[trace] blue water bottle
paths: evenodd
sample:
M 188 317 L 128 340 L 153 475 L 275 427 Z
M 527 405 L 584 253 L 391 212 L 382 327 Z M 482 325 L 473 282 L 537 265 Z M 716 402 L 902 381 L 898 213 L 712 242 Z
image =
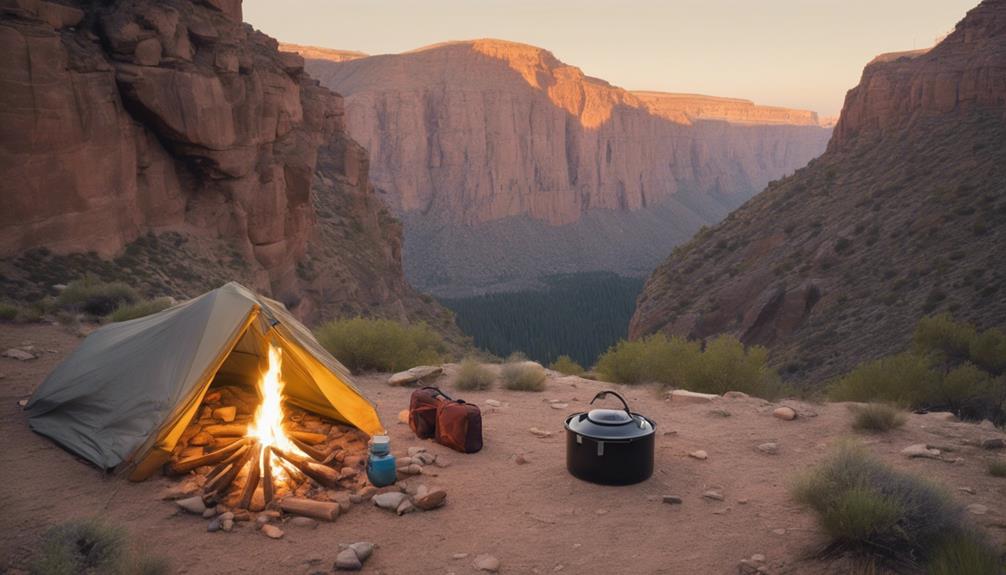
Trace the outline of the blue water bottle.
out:
M 395 458 L 390 452 L 390 440 L 388 436 L 380 435 L 372 437 L 370 441 L 370 451 L 367 466 L 367 475 L 371 484 L 377 487 L 381 487 L 393 484 L 397 478 Z

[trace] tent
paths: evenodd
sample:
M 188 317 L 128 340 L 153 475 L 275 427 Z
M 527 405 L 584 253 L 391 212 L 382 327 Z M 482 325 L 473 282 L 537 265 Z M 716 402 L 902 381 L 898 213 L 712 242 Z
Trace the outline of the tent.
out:
M 212 383 L 256 383 L 270 342 L 282 349 L 282 375 L 287 402 L 329 418 L 348 423 L 373 436 L 384 431 L 374 407 L 352 383 L 348 370 L 319 345 L 309 330 L 294 318 L 282 304 L 232 283 L 150 316 L 104 326 L 93 333 L 45 379 L 26 406 L 30 428 L 104 469 L 118 468 L 134 480 L 142 480 L 158 470 L 167 460 L 185 428 L 196 413 Z

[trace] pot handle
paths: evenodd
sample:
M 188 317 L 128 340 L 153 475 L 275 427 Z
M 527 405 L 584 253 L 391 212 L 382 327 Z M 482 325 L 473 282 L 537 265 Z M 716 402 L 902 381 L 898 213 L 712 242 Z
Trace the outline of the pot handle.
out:
M 626 413 L 632 418 L 632 413 L 627 403 L 622 396 L 615 392 L 610 390 L 608 391 L 604 391 L 597 393 L 591 401 L 590 404 L 592 404 L 599 399 L 604 399 L 607 395 L 612 395 L 619 399 L 623 405 Z

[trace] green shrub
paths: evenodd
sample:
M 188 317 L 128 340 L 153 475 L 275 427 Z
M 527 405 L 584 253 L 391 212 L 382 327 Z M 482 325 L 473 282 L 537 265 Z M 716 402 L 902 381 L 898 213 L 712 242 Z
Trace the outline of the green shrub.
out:
M 1006 477 L 1006 459 L 991 459 L 988 463 L 988 473 L 994 477 Z
M 967 360 L 970 356 L 970 349 L 972 341 L 976 336 L 976 331 L 974 327 L 968 324 L 955 322 L 949 314 L 945 313 L 934 316 L 925 317 L 919 320 L 913 335 L 913 344 L 915 351 L 923 355 L 931 355 L 942 361 L 954 362 Z
M 722 393 L 733 390 L 768 398 L 778 397 L 784 391 L 776 371 L 768 366 L 766 349 L 759 346 L 747 348 L 737 339 L 728 335 L 721 335 L 708 341 L 703 352 L 700 343 L 677 337 L 668 338 L 661 333 L 634 341 L 621 341 L 599 358 L 596 370 L 605 381 L 629 384 L 656 382 L 672 387 L 707 393 Z
M 0 303 L 0 321 L 6 321 L 10 322 L 16 320 L 19 314 L 19 308 L 14 305 L 6 303 Z
M 1006 334 L 996 328 L 989 328 L 971 340 L 969 351 L 970 359 L 981 368 L 993 374 L 1003 374 L 1006 370 Z
M 861 447 L 845 443 L 831 457 L 801 478 L 793 490 L 796 500 L 816 512 L 819 523 L 831 539 L 831 548 L 863 552 L 910 563 L 920 558 L 925 559 L 948 537 L 963 532 L 963 514 L 943 491 L 921 479 L 892 469 L 869 456 Z
M 167 575 L 171 571 L 168 563 L 161 558 L 128 549 L 126 534 L 123 529 L 105 524 L 96 520 L 82 520 L 69 522 L 49 529 L 43 536 L 39 549 L 35 553 L 29 565 L 29 572 L 33 575 L 74 575 L 85 573 L 92 575 Z
M 317 329 L 318 340 L 328 351 L 353 372 L 370 370 L 383 371 L 401 371 L 418 365 L 441 363 L 446 349 L 442 338 L 425 324 L 403 325 L 390 320 L 355 318 L 330 322 Z
M 931 369 L 928 360 L 912 353 L 903 353 L 860 364 L 849 373 L 832 384 L 829 389 L 829 398 L 834 401 L 855 401 L 859 402 L 880 401 L 909 406 L 915 406 L 925 403 L 926 398 L 932 397 L 939 378 L 938 374 Z
M 576 362 L 570 357 L 566 355 L 560 355 L 549 367 L 551 370 L 556 371 L 565 375 L 572 375 L 577 376 L 582 375 L 584 371 L 583 367 Z
M 158 298 L 151 300 L 144 300 L 134 304 L 123 305 L 118 308 L 111 314 L 110 319 L 113 322 L 120 322 L 147 316 L 164 310 L 171 306 L 171 298 Z
M 937 384 L 935 394 L 930 398 L 928 403 L 945 407 L 967 419 L 982 419 L 987 416 L 994 416 L 994 406 L 1002 399 L 996 397 L 1001 395 L 1002 380 L 997 381 L 989 374 L 970 363 L 966 363 L 949 371 Z
M 936 549 L 927 565 L 926 575 L 1002 575 L 1004 572 L 1002 559 L 983 537 L 974 532 L 965 531 L 948 537 Z
M 527 361 L 520 361 L 516 362 L 508 362 L 503 365 L 501 369 L 501 376 L 504 382 L 504 387 L 510 390 L 539 392 L 544 391 L 547 375 L 544 369 L 538 363 Z
M 62 308 L 77 312 L 82 312 L 95 316 L 106 316 L 122 305 L 135 303 L 140 299 L 135 290 L 130 286 L 121 282 L 103 282 L 92 277 L 88 277 L 70 282 L 60 294 L 57 301 L 58 305 Z
M 902 426 L 906 421 L 906 415 L 899 409 L 892 405 L 877 403 L 872 403 L 862 406 L 855 406 L 854 411 L 853 428 L 860 431 L 877 432 L 885 432 Z
M 457 389 L 466 391 L 481 390 L 489 390 L 496 378 L 495 373 L 490 369 L 472 358 L 466 358 L 460 363 L 454 385 Z

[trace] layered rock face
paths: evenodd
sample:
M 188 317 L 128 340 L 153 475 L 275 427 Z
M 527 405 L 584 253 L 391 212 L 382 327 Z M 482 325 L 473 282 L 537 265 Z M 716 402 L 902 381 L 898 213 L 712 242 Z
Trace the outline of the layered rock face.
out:
M 773 184 L 722 222 L 679 248 L 652 274 L 638 301 L 629 336 L 636 338 L 656 332 L 702 338 L 728 332 L 751 344 L 769 345 L 775 362 L 791 374 L 812 383 L 844 371 L 859 362 L 903 349 L 919 317 L 944 311 L 984 327 L 1006 325 L 1006 304 L 1001 292 L 1006 276 L 1000 257 L 1006 247 L 1006 11 L 1006 0 L 987 0 L 971 11 L 949 36 L 929 51 L 881 56 L 866 66 L 860 85 L 850 91 L 827 152 L 794 175 Z
M 346 307 L 386 306 L 403 311 L 420 298 L 405 283 L 400 270 L 400 230 L 396 223 L 376 220 L 382 209 L 367 179 L 367 157 L 344 131 L 342 99 L 304 73 L 302 56 L 277 50 L 276 41 L 241 22 L 241 0 L 82 2 L 57 3 L 35 0 L 0 1 L 0 191 L 0 256 L 23 271 L 31 264 L 28 250 L 46 248 L 46 256 L 90 251 L 121 266 L 143 266 L 152 273 L 150 261 L 137 262 L 135 242 L 150 248 L 149 236 L 170 233 L 174 243 L 192 248 L 192 261 L 172 263 L 179 270 L 156 270 L 167 288 L 184 295 L 211 279 L 238 279 L 280 299 L 308 320 L 331 315 Z M 381 274 L 364 277 L 352 266 L 347 237 L 322 229 L 334 216 L 353 223 L 353 236 L 366 235 Z M 316 216 L 317 204 L 331 205 L 341 197 L 352 197 L 324 218 Z M 324 160 L 324 175 L 315 176 L 320 148 L 340 156 Z M 329 276 L 307 277 L 310 266 L 327 268 Z
M 545 270 L 582 271 L 595 268 L 642 274 L 658 261 L 650 254 L 654 237 L 663 251 L 701 226 L 718 220 L 769 181 L 800 167 L 823 150 L 830 131 L 818 125 L 815 113 L 757 106 L 747 101 L 700 96 L 629 92 L 582 73 L 541 48 L 496 40 L 447 43 L 406 53 L 332 61 L 322 52 L 293 46 L 308 57 L 307 69 L 325 85 L 346 96 L 347 125 L 372 156 L 372 181 L 406 220 L 406 270 L 420 286 L 443 293 L 453 287 L 490 288 L 513 277 L 531 277 Z M 561 238 L 591 237 L 622 238 L 619 246 L 570 246 L 574 251 L 553 250 L 545 242 L 556 234 Z M 680 220 L 625 216 L 655 208 L 687 214 Z M 609 228 L 638 228 L 638 221 L 653 220 L 653 226 L 607 235 L 602 214 L 611 215 Z M 501 246 L 554 254 L 526 261 L 526 254 L 505 250 Z M 513 237 L 515 227 L 538 238 Z M 446 262 L 438 254 L 461 251 Z M 461 240 L 476 235 L 475 243 Z

